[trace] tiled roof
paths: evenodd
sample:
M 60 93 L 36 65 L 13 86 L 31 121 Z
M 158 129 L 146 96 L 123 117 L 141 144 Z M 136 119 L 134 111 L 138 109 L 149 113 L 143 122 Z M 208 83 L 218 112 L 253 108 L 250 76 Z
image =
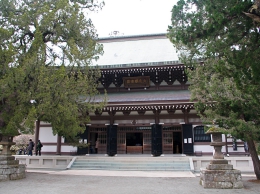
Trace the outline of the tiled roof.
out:
M 125 104 L 142 103 L 171 102 L 175 102 L 173 101 L 179 102 L 183 101 L 184 102 L 188 102 L 190 98 L 190 92 L 187 90 L 172 90 L 170 91 L 153 91 L 133 92 L 128 92 L 112 93 L 108 94 L 108 104 Z M 100 101 L 97 98 L 97 102 Z
M 127 64 L 142 63 L 148 63 L 170 61 L 178 61 L 178 57 L 175 49 L 173 45 L 168 38 L 164 35 L 152 35 L 150 36 L 141 36 L 132 38 L 126 37 L 112 38 L 104 40 L 100 39 L 100 43 L 103 44 L 104 50 L 104 55 L 99 57 L 101 58 L 98 61 L 94 62 L 94 65 L 100 65 L 98 66 L 109 65 Z

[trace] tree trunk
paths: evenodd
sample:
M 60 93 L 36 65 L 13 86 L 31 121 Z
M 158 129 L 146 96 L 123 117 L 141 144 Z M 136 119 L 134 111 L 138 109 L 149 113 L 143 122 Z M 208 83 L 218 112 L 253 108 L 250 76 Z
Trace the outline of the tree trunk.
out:
M 254 4 L 252 5 L 248 11 L 249 12 L 243 12 L 245 15 L 253 19 L 254 22 L 260 23 L 260 0 L 255 0 Z
M 257 180 L 260 180 L 260 163 L 258 155 L 256 149 L 253 139 L 249 139 L 247 143 L 248 143 L 249 151 L 252 159 L 254 170 Z

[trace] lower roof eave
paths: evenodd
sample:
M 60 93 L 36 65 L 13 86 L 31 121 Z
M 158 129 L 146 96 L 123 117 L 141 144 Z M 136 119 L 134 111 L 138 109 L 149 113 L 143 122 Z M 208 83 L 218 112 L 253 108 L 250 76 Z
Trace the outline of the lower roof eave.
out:
M 160 107 L 158 108 L 161 109 L 168 109 L 185 108 L 194 108 L 194 102 L 188 102 L 182 101 L 180 102 L 144 102 L 126 103 L 108 103 L 104 109 L 108 109 L 116 107 L 119 108 L 131 107 L 131 108 L 135 107 L 142 108 L 151 109 Z
M 141 106 L 147 105 L 145 106 L 150 105 L 148 106 L 155 105 L 184 105 L 182 104 L 192 105 L 195 103 L 193 102 L 187 101 L 183 100 L 185 101 L 170 101 L 164 102 L 166 101 L 156 102 L 141 102 L 143 101 L 137 102 L 110 102 L 105 106 L 138 106 L 143 105 Z

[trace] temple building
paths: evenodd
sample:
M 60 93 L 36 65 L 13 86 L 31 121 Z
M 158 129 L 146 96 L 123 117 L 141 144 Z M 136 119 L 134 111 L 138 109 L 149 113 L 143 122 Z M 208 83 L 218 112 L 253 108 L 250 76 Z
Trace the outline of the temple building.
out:
M 210 145 L 211 140 L 211 136 L 204 133 L 204 128 L 201 121 L 194 108 L 194 102 L 190 102 L 190 93 L 188 89 L 189 85 L 184 65 L 178 59 L 176 51 L 171 43 L 165 34 L 155 34 L 151 35 L 128 36 L 100 38 L 98 42 L 104 45 L 104 55 L 96 62 L 101 70 L 100 84 L 99 89 L 102 94 L 106 88 L 108 100 L 107 106 L 100 112 L 90 113 L 91 122 L 86 126 L 86 130 L 82 137 L 82 141 L 90 143 L 90 148 L 80 149 L 69 145 L 63 137 L 53 135 L 51 124 L 42 121 L 37 124 L 36 131 L 36 140 L 40 139 L 43 144 L 42 153 L 45 154 L 63 154 L 61 155 L 95 153 L 112 155 L 119 154 L 150 154 L 157 156 L 164 154 L 180 154 L 193 155 L 195 154 L 212 155 L 213 149 Z M 225 152 L 233 152 L 232 142 L 228 142 Z M 244 147 L 238 146 L 237 152 L 244 153 Z

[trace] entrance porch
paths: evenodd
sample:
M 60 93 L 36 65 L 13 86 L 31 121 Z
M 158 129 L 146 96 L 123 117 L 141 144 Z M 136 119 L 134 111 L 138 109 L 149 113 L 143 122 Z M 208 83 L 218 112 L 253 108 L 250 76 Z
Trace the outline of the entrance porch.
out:
M 145 126 L 123 127 L 118 126 L 116 130 L 117 154 L 151 154 L 152 148 L 152 126 Z M 182 126 L 172 126 L 170 127 L 161 127 L 161 133 L 158 137 L 162 139 L 162 154 L 183 154 L 183 139 Z M 98 154 L 107 154 L 107 144 L 109 143 L 109 139 L 107 136 L 107 128 L 95 128 L 89 127 L 89 140 L 90 144 L 89 153 L 92 154 L 96 153 L 94 150 L 97 139 L 99 140 L 98 147 Z

